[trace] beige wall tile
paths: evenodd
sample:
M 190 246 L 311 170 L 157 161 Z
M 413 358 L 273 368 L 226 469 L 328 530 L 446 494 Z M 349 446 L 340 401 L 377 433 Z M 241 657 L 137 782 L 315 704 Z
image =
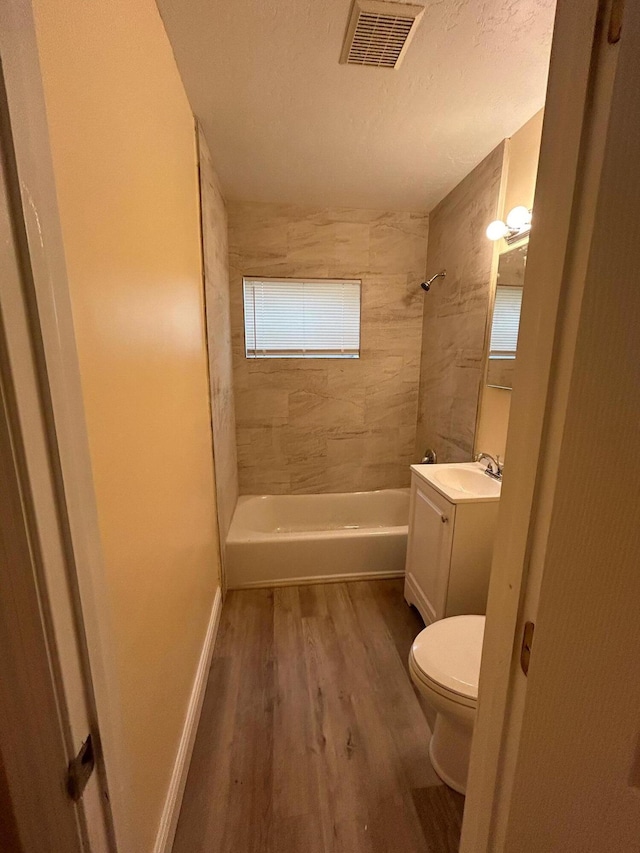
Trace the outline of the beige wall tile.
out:
M 349 483 L 349 491 L 362 491 L 364 488 L 362 484 L 363 474 L 363 466 L 359 465 L 355 466 L 352 459 L 335 465 L 329 464 L 326 469 L 325 492 L 330 493 L 337 493 L 345 491 L 345 483 Z
M 307 459 L 313 459 L 315 464 L 319 460 L 327 460 L 327 437 L 324 431 L 311 429 L 307 430 L 301 430 L 295 425 L 290 423 L 274 432 L 274 438 L 286 464 L 297 465 L 303 464 Z
M 289 424 L 305 432 L 312 429 L 325 430 L 329 427 L 335 427 L 349 430 L 363 426 L 365 414 L 365 398 L 364 389 L 360 387 L 354 387 L 350 398 L 345 395 L 331 396 L 326 392 L 314 392 L 303 390 L 292 392 L 289 396 Z
M 326 492 L 402 486 L 408 484 L 408 467 L 414 455 L 422 322 L 423 294 L 419 286 L 425 275 L 428 219 L 426 215 L 232 202 L 229 206 L 230 298 L 241 493 Z M 355 360 L 247 360 L 244 355 L 242 275 L 362 279 L 361 359 Z M 258 473 L 255 440 L 264 434 L 255 430 L 271 429 L 273 442 L 267 442 Z
M 287 423 L 289 418 L 289 392 L 285 389 L 266 387 L 240 389 L 236 393 L 236 419 L 238 426 L 247 427 L 253 427 L 283 425 Z M 240 439 L 237 444 L 243 444 Z
M 291 473 L 290 494 L 308 494 L 325 493 L 329 491 L 329 485 L 328 472 L 326 464 L 312 465 L 301 463 L 291 467 Z
M 311 360 L 303 361 L 295 359 L 244 359 L 244 368 L 249 388 L 270 388 L 288 391 L 292 392 L 301 388 L 314 392 L 325 391 L 329 389 L 329 369 L 320 365 L 324 363 L 317 360 Z
M 282 466 L 272 466 L 268 468 L 261 465 L 253 467 L 239 467 L 239 484 L 241 494 L 291 494 L 291 473 Z
M 422 455 L 426 447 L 434 447 L 440 462 L 468 461 L 472 457 L 482 370 L 485 333 L 490 296 L 493 245 L 485 238 L 486 225 L 497 217 L 504 156 L 504 143 L 500 143 L 430 214 L 427 277 L 445 268 L 448 277 L 436 281 L 424 300 L 416 455 Z

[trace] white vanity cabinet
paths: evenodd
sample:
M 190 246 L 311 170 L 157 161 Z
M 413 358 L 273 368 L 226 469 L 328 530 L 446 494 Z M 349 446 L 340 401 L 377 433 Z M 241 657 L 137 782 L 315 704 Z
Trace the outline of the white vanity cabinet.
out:
M 485 613 L 494 539 L 499 505 L 499 484 L 492 482 L 477 463 L 464 463 L 460 465 L 412 465 L 412 478 L 404 595 L 407 602 L 417 607 L 426 624 L 452 615 Z

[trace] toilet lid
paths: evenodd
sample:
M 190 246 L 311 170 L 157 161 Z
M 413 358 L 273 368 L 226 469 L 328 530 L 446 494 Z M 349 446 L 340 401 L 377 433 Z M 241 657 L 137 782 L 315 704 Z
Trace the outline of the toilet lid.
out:
M 485 616 L 473 615 L 463 615 L 443 619 L 435 622 L 420 632 L 414 641 L 412 648 L 413 658 L 418 668 L 431 680 L 448 690 L 470 699 L 477 699 L 482 647 L 485 623 Z

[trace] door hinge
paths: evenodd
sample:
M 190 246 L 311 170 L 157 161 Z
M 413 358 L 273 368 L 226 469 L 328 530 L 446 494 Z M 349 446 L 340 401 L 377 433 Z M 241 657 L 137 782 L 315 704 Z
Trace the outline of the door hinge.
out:
M 625 0 L 612 0 L 610 9 L 608 33 L 608 40 L 609 44 L 615 44 L 620 40 L 621 34 Z
M 523 637 L 520 656 L 520 662 L 523 673 L 527 676 L 529 668 L 532 646 L 534 632 L 535 626 L 533 622 L 529 621 L 525 623 L 523 634 Z
M 75 758 L 69 763 L 66 776 L 66 789 L 70 798 L 75 802 L 80 800 L 95 766 L 95 759 L 93 743 L 91 733 L 84 742 Z

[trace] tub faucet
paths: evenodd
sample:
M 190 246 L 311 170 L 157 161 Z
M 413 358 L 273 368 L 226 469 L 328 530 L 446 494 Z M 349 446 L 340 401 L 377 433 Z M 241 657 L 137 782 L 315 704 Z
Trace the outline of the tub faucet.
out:
M 500 480 L 502 479 L 503 467 L 499 457 L 494 457 L 490 454 L 484 452 L 480 452 L 473 458 L 478 462 L 486 459 L 488 463 L 485 473 L 495 479 Z

